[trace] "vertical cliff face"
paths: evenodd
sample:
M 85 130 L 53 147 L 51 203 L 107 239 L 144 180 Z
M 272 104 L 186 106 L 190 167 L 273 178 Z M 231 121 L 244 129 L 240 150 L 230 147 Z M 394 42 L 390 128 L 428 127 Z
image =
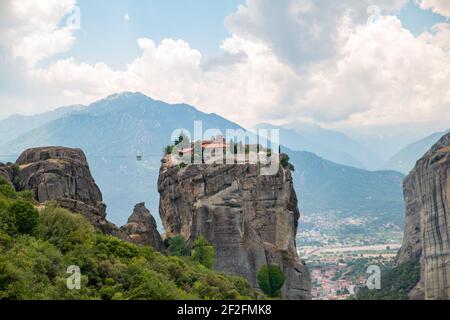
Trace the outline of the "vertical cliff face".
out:
M 161 166 L 158 187 L 160 195 L 160 215 L 168 236 L 181 235 L 191 243 L 200 235 L 205 236 L 215 247 L 216 255 L 214 268 L 219 271 L 247 278 L 253 287 L 257 288 L 257 274 L 261 267 L 268 264 L 278 265 L 284 272 L 286 279 L 282 292 L 283 297 L 287 299 L 310 299 L 310 281 L 308 272 L 304 264 L 299 261 L 296 250 L 295 241 L 299 216 L 296 194 L 293 188 L 291 172 L 287 169 L 281 169 L 277 175 L 265 176 L 259 174 L 259 166 L 255 164 L 215 165 L 191 165 L 185 168 L 172 165 L 169 158 L 164 158 Z
M 417 163 L 415 167 L 405 180 L 404 185 L 405 204 L 406 208 L 405 233 L 402 247 L 397 257 L 397 264 L 412 261 L 421 262 L 421 279 L 417 286 L 410 294 L 411 298 L 423 297 L 427 299 L 450 299 L 450 293 L 450 207 L 450 134 L 447 134 L 426 153 Z

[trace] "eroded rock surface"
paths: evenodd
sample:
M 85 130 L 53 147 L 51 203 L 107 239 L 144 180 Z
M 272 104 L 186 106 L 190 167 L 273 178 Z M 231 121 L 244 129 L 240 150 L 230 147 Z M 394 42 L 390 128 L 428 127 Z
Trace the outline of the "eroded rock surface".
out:
M 169 158 L 164 158 L 160 171 L 158 190 L 160 194 L 160 215 L 168 236 L 181 235 L 191 244 L 200 235 L 205 236 L 215 247 L 216 255 L 214 268 L 219 271 L 247 278 L 254 288 L 257 288 L 257 274 L 261 267 L 268 264 L 277 264 L 284 272 L 286 279 L 282 292 L 283 297 L 287 299 L 310 299 L 311 284 L 307 268 L 298 258 L 295 242 L 299 213 L 297 206 L 297 199 L 293 186 L 291 172 L 287 169 L 281 169 L 277 175 L 265 176 L 259 174 L 260 166 L 255 164 L 223 165 L 191 165 L 185 168 L 171 165 Z
M 129 218 L 127 224 L 120 228 L 130 237 L 132 242 L 142 245 L 147 245 L 151 246 L 157 250 L 160 251 L 164 250 L 164 245 L 160 235 L 157 229 L 157 225 L 155 220 L 153 216 L 151 215 L 149 210 L 145 207 L 145 203 L 140 203 L 136 205 L 132 214 Z
M 76 149 L 60 147 L 44 147 L 29 149 L 23 152 L 16 162 L 20 169 L 18 175 L 18 190 L 34 190 L 38 202 L 43 203 L 52 200 L 56 201 L 60 206 L 72 211 L 80 213 L 86 217 L 90 223 L 103 232 L 129 241 L 128 235 L 116 226 L 106 220 L 106 206 L 102 201 L 102 195 L 91 174 L 84 152 L 80 149 Z
M 12 185 L 12 176 L 11 169 L 7 166 L 4 164 L 0 163 L 0 177 L 4 178 L 4 179 Z
M 443 299 L 450 299 L 450 222 L 450 134 L 447 134 L 426 153 L 417 163 L 415 167 L 404 181 L 404 189 L 406 212 L 405 233 L 402 247 L 397 257 L 397 264 L 410 261 L 421 262 L 421 277 L 420 281 L 410 294 L 410 298 Z

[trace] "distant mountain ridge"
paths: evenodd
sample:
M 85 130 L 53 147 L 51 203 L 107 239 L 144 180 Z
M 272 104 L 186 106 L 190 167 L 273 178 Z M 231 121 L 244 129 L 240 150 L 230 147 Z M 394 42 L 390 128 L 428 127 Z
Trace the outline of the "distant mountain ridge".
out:
M 371 216 L 381 224 L 391 222 L 399 226 L 403 226 L 403 206 L 402 183 L 405 175 L 395 171 L 370 171 L 337 164 L 319 157 L 312 153 L 295 151 L 289 151 L 290 161 L 295 165 L 294 184 L 298 194 L 300 211 L 309 213 L 329 211 L 333 211 L 339 216 Z
M 192 106 L 184 104 L 169 104 L 152 99 L 142 94 L 128 92 L 113 95 L 92 104 L 85 109 L 44 124 L 11 140 L 0 146 L 0 155 L 17 155 L 27 148 L 42 146 L 61 146 L 81 148 L 85 151 L 93 176 L 103 193 L 104 200 L 108 206 L 108 215 L 111 221 L 120 225 L 124 224 L 131 208 L 137 203 L 145 201 L 152 213 L 157 213 L 159 197 L 156 187 L 163 147 L 171 142 L 171 135 L 174 130 L 182 128 L 193 133 L 194 120 L 203 120 L 203 132 L 208 129 L 242 129 L 242 127 L 215 114 L 207 114 L 199 111 Z M 323 159 L 311 153 L 292 151 L 283 147 L 283 151 L 289 154 L 296 169 L 294 176 L 294 185 L 299 196 L 299 204 L 301 211 L 315 212 L 330 209 L 358 214 L 381 213 L 402 217 L 401 174 L 394 172 L 372 172 L 341 165 Z M 142 156 L 142 161 L 137 161 L 137 155 Z
M 81 105 L 72 105 L 74 106 L 61 107 L 51 111 L 40 114 L 28 116 L 22 115 L 13 115 L 2 120 L 0 120 L 0 145 L 1 145 L 31 130 L 47 123 L 83 109 L 87 107 Z
M 435 133 L 407 146 L 401 150 L 390 159 L 384 166 L 384 168 L 398 171 L 407 174 L 411 170 L 412 170 L 417 160 L 423 156 L 434 144 L 446 134 L 450 131 L 449 129 L 447 131 Z
M 319 156 L 334 162 L 341 164 L 355 167 L 365 169 L 376 167 L 379 162 L 378 157 L 362 145 L 353 140 L 345 134 L 337 131 L 324 129 L 317 125 L 308 123 L 298 122 L 275 126 L 267 123 L 256 125 L 253 129 L 265 128 L 266 129 L 278 129 L 280 133 L 280 143 L 286 146 L 293 150 L 311 152 Z

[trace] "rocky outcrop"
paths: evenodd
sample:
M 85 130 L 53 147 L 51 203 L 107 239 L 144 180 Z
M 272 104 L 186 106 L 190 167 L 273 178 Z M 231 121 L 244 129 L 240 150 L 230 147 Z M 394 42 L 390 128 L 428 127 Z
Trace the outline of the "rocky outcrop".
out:
M 86 158 L 82 150 L 58 147 L 46 147 L 42 148 L 28 149 L 17 159 L 16 163 L 20 168 L 20 188 L 36 191 L 37 200 L 40 202 L 57 199 L 69 199 L 85 203 L 86 205 L 95 206 L 102 202 L 102 196 L 99 189 L 91 175 Z
M 102 201 L 102 195 L 92 176 L 85 156 L 82 150 L 60 147 L 44 147 L 25 150 L 15 163 L 20 167 L 17 180 L 19 190 L 34 190 L 38 202 L 43 203 L 52 200 L 56 201 L 60 206 L 84 215 L 90 223 L 102 232 L 130 241 L 128 235 L 116 226 L 106 220 L 106 206 Z
M 127 224 L 121 227 L 121 230 L 125 232 L 130 238 L 133 243 L 152 246 L 154 248 L 159 251 L 164 251 L 164 245 L 160 235 L 157 229 L 157 225 L 155 220 L 148 209 L 145 207 L 145 203 L 140 203 L 136 205 L 132 214 L 129 218 Z
M 415 167 L 404 181 L 404 190 L 406 211 L 405 232 L 403 244 L 396 259 L 397 264 L 414 261 L 421 264 L 421 277 L 420 281 L 410 294 L 410 298 L 443 299 L 450 298 L 450 212 L 450 134 L 447 134 L 426 153 L 417 163 Z
M 297 254 L 295 242 L 299 212 L 297 208 L 297 200 L 290 170 L 281 168 L 276 175 L 268 176 L 260 175 L 260 166 L 256 164 L 214 165 L 190 165 L 185 168 L 173 165 L 167 156 L 163 159 L 158 182 L 158 190 L 160 194 L 160 215 L 168 236 L 181 235 L 191 244 L 200 235 L 205 236 L 215 247 L 215 270 L 247 278 L 254 288 L 257 288 L 257 274 L 261 267 L 268 264 L 277 264 L 284 272 L 286 279 L 282 292 L 283 297 L 287 299 L 310 299 L 311 288 L 309 275 L 304 263 L 300 262 Z
M 2 163 L 0 163 L 0 177 L 4 178 L 6 181 L 12 185 L 12 173 L 10 167 Z

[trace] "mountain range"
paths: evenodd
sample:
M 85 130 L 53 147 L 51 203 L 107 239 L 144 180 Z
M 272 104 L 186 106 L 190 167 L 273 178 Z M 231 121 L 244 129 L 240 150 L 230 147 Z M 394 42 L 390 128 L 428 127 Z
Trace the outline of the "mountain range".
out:
M 308 213 L 332 211 L 337 216 L 373 217 L 381 224 L 391 222 L 401 227 L 403 223 L 403 206 L 402 183 L 404 175 L 395 171 L 370 171 L 341 165 L 324 159 L 312 153 L 297 151 L 289 151 L 290 161 L 295 165 L 294 184 L 299 195 L 299 206 L 302 212 Z
M 203 131 L 216 128 L 224 132 L 228 129 L 238 129 L 242 127 L 215 114 L 206 114 L 189 105 L 183 104 L 170 104 L 152 99 L 142 94 L 127 92 L 110 96 L 79 110 L 65 114 L 57 119 L 52 119 L 36 127 L 28 126 L 26 117 L 22 118 L 22 126 L 26 132 L 7 136 L 7 141 L 0 146 L 0 161 L 13 161 L 21 151 L 31 147 L 46 146 L 55 146 L 78 147 L 85 151 L 94 177 L 103 192 L 104 199 L 108 206 L 108 218 L 113 222 L 120 225 L 124 224 L 134 205 L 145 200 L 152 213 L 157 213 L 159 199 L 156 185 L 163 148 L 171 142 L 171 133 L 180 128 L 193 133 L 194 120 L 203 120 Z M 283 147 L 283 152 L 288 153 L 295 168 L 294 178 L 295 188 L 299 196 L 300 211 L 312 213 L 324 210 L 332 210 L 344 214 L 367 214 L 387 216 L 401 224 L 403 215 L 402 192 L 402 174 L 391 171 L 369 171 L 335 163 L 310 152 L 290 150 L 294 145 L 290 144 Z M 353 144 L 342 137 L 342 143 Z
M 86 107 L 82 105 L 74 105 L 72 106 L 62 107 L 55 109 L 55 110 L 40 114 L 28 116 L 20 115 L 14 115 L 0 121 L 0 145 L 1 145 L 23 134 L 44 124 L 49 122 L 63 117 L 70 114 L 81 110 Z
M 380 159 L 373 153 L 362 145 L 355 141 L 345 134 L 338 131 L 325 129 L 315 124 L 300 122 L 295 122 L 277 126 L 265 123 L 257 125 L 252 129 L 256 130 L 261 128 L 270 129 L 278 129 L 280 133 L 281 144 L 293 150 L 300 151 L 308 151 L 326 159 L 337 163 L 364 169 L 375 167 L 380 163 Z
M 440 132 L 435 133 L 405 147 L 393 156 L 384 166 L 384 168 L 398 171 L 407 174 L 414 166 L 417 160 L 421 158 L 438 140 L 450 131 L 449 129 L 448 131 Z

